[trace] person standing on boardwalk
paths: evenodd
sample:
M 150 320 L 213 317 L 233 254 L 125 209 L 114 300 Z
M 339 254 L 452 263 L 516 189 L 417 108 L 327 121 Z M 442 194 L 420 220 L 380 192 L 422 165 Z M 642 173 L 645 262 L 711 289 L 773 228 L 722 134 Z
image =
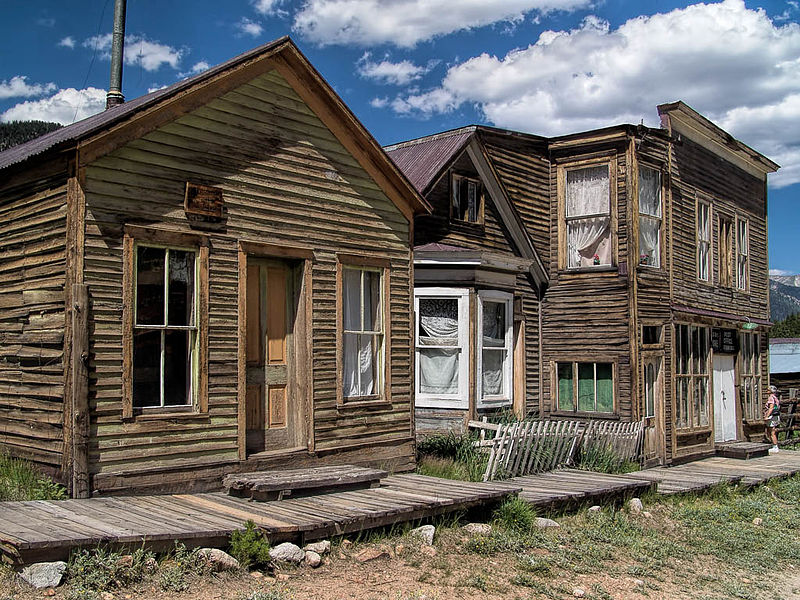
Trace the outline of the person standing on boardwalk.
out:
M 768 451 L 771 453 L 776 453 L 779 451 L 777 439 L 777 428 L 780 422 L 780 401 L 777 392 L 777 387 L 770 384 L 769 389 L 770 394 L 767 401 L 764 413 L 764 417 L 767 437 L 772 441 L 773 447 Z

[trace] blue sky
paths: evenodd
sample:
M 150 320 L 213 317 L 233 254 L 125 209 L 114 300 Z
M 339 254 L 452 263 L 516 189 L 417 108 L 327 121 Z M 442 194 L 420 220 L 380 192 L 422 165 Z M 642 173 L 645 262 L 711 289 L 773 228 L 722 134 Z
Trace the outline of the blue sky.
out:
M 800 197 L 800 3 L 796 0 L 696 2 L 669 0 L 199 0 L 191 2 L 128 0 L 126 62 L 122 91 L 130 99 L 218 63 L 262 43 L 288 33 L 382 145 L 472 123 L 483 123 L 545 135 L 556 135 L 626 122 L 658 125 L 656 104 L 681 99 L 784 167 L 770 179 L 769 236 L 771 269 L 800 274 L 800 251 L 797 201 Z M 0 15 L 0 120 L 37 118 L 67 123 L 102 109 L 109 73 L 108 51 L 114 0 L 3 0 Z

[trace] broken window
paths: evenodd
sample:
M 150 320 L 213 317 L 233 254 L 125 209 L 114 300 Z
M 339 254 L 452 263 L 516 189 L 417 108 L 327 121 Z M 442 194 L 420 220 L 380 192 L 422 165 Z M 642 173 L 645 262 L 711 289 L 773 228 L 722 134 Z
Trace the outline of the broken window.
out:
M 451 219 L 454 220 L 478 224 L 482 222 L 482 187 L 480 181 L 477 179 L 467 177 L 453 173 L 451 176 Z

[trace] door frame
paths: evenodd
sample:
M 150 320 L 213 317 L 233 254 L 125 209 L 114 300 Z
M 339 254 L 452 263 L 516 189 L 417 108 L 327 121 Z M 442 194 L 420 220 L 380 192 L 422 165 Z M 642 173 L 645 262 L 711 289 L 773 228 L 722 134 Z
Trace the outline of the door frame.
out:
M 246 429 L 246 373 L 247 275 L 248 257 L 259 259 L 291 260 L 298 263 L 297 272 L 296 306 L 293 337 L 294 369 L 289 376 L 295 378 L 294 389 L 296 401 L 302 404 L 301 432 L 297 432 L 297 440 L 303 440 L 302 446 L 312 453 L 314 449 L 313 424 L 314 420 L 313 409 L 312 316 L 312 272 L 313 250 L 309 247 L 287 246 L 283 244 L 238 240 L 238 310 L 237 395 L 237 440 L 239 460 L 247 460 Z M 297 447 L 276 451 L 282 453 L 297 452 Z
M 650 418 L 655 420 L 654 426 L 656 430 L 657 447 L 653 456 L 658 459 L 660 465 L 666 464 L 667 456 L 667 443 L 665 422 L 666 418 L 665 370 L 666 366 L 665 350 L 641 351 L 641 377 L 642 384 L 639 388 L 643 391 L 642 404 L 642 414 L 645 421 L 645 427 L 649 426 Z M 654 401 L 654 417 L 645 417 L 646 411 L 646 388 L 647 384 L 646 371 L 647 364 L 656 359 L 659 365 Z M 643 441 L 643 451 L 645 457 L 644 443 L 646 442 L 646 432 Z
M 712 428 L 712 440 L 714 444 L 735 441 L 742 439 L 740 412 L 739 409 L 740 404 L 737 381 L 738 381 L 738 364 L 737 355 L 731 354 L 713 353 L 711 363 L 711 376 L 712 374 L 711 387 L 712 400 L 711 407 L 713 412 L 711 416 Z M 731 371 L 733 378 L 733 382 L 732 386 L 733 390 L 733 429 L 734 437 L 730 440 L 717 440 L 717 412 L 716 399 L 717 395 L 716 374 L 716 362 L 718 358 L 725 358 L 731 360 Z M 724 432 L 725 427 L 723 422 L 722 427 Z

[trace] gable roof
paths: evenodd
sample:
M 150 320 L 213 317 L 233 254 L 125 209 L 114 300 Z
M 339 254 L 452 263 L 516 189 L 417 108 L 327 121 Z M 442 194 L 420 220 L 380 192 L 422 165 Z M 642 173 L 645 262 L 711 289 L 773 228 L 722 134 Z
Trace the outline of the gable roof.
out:
M 143 96 L 139 97 L 0 153 L 0 171 L 11 167 L 24 168 L 26 163 L 37 158 L 46 159 L 60 152 L 78 149 L 81 166 L 125 143 L 144 134 L 265 72 L 276 69 L 286 78 L 295 90 L 405 215 L 410 219 L 417 213 L 429 213 L 432 209 L 414 186 L 386 155 L 377 142 L 316 70 L 287 35 L 244 53 L 199 74 Z
M 539 286 L 544 287 L 549 281 L 546 270 L 536 251 L 531 238 L 491 163 L 487 158 L 478 133 L 485 128 L 479 126 L 470 126 L 385 147 L 389 156 L 415 185 L 420 193 L 425 195 L 449 168 L 465 153 L 474 165 L 508 232 L 512 242 L 522 257 L 531 260 L 530 272 Z M 491 132 L 499 131 L 492 128 L 485 129 Z

